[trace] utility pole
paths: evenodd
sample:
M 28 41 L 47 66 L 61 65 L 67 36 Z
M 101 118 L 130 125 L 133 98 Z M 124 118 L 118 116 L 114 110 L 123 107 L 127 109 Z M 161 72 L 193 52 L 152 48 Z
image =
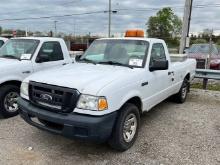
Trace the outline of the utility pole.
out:
M 111 0 L 109 0 L 109 21 L 108 34 L 109 39 L 111 36 L 111 19 L 112 9 L 111 4 Z
M 58 21 L 54 21 L 54 30 L 55 30 L 54 35 L 56 38 L 57 32 L 57 25 L 56 25 Z
M 184 53 L 184 50 L 186 46 L 186 41 L 189 40 L 189 35 L 190 25 L 191 17 L 193 2 L 193 0 L 186 0 L 185 3 L 184 15 L 183 22 L 182 34 L 180 44 L 180 48 L 179 52 L 180 54 Z
M 212 46 L 213 48 L 212 44 L 213 46 L 212 37 L 213 33 L 213 29 L 211 29 L 209 33 L 210 38 L 209 39 L 209 54 L 206 59 L 205 64 L 205 69 L 210 69 L 210 62 L 212 54 Z M 203 89 L 207 90 L 208 83 L 208 79 L 204 78 L 206 79 L 203 79 Z
M 25 32 L 25 36 L 28 37 L 28 28 L 26 26 Z

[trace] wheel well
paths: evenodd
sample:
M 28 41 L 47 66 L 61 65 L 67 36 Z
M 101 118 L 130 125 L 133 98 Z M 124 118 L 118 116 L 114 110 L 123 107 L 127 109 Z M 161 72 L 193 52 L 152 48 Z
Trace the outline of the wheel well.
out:
M 190 79 L 190 73 L 188 73 L 185 77 L 189 82 Z
M 0 87 L 4 86 L 5 85 L 14 85 L 19 87 L 20 89 L 21 83 L 20 81 L 8 81 L 6 82 L 5 82 L 1 84 L 0 83 Z
M 139 110 L 140 114 L 142 114 L 142 102 L 140 98 L 138 97 L 134 97 L 130 99 L 125 103 L 130 103 L 135 105 L 135 107 L 136 105 Z

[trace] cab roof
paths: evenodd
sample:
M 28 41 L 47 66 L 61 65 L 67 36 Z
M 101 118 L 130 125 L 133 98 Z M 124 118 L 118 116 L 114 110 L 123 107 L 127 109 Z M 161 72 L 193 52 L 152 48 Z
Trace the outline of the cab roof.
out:
M 119 38 L 106 38 L 96 39 L 99 40 L 138 40 L 142 41 L 155 42 L 165 42 L 163 40 L 154 38 L 150 38 L 136 37 L 123 37 Z
M 48 37 L 18 37 L 16 38 L 10 38 L 13 39 L 24 39 L 37 40 L 44 42 L 45 41 L 63 41 L 63 39 L 62 38 Z

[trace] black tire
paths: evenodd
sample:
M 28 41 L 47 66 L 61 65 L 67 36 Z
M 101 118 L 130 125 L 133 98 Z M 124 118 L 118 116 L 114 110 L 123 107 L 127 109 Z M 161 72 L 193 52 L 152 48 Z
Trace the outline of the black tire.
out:
M 12 85 L 5 85 L 1 87 L 0 88 L 0 115 L 1 115 L 5 118 L 7 118 L 12 117 L 18 115 L 18 111 L 20 111 L 16 108 L 18 110 L 14 111 L 11 111 L 6 108 L 5 104 L 5 100 L 8 94 L 12 93 L 16 93 L 17 95 L 18 96 L 19 96 L 20 90 L 18 86 Z
M 188 93 L 189 93 L 190 89 L 190 85 L 189 81 L 185 78 L 179 92 L 173 96 L 172 97 L 175 102 L 180 103 L 184 103 L 186 101 Z
M 140 115 L 139 110 L 135 105 L 128 103 L 127 103 L 120 109 L 120 113 L 116 121 L 115 126 L 113 130 L 112 135 L 108 142 L 111 147 L 119 151 L 125 151 L 131 147 L 134 143 L 138 135 L 138 131 L 140 124 Z M 131 141 L 127 142 L 126 141 L 124 137 L 124 133 L 123 133 L 125 121 L 128 116 L 135 116 L 136 118 L 136 124 L 137 122 L 135 133 Z

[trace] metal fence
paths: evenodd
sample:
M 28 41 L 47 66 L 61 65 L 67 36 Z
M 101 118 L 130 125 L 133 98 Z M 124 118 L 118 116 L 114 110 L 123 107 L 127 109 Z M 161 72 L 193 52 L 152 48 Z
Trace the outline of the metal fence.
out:
M 203 89 L 207 89 L 208 85 L 208 80 L 220 80 L 220 70 L 203 69 L 202 69 L 197 69 L 196 72 L 195 78 L 203 79 Z

